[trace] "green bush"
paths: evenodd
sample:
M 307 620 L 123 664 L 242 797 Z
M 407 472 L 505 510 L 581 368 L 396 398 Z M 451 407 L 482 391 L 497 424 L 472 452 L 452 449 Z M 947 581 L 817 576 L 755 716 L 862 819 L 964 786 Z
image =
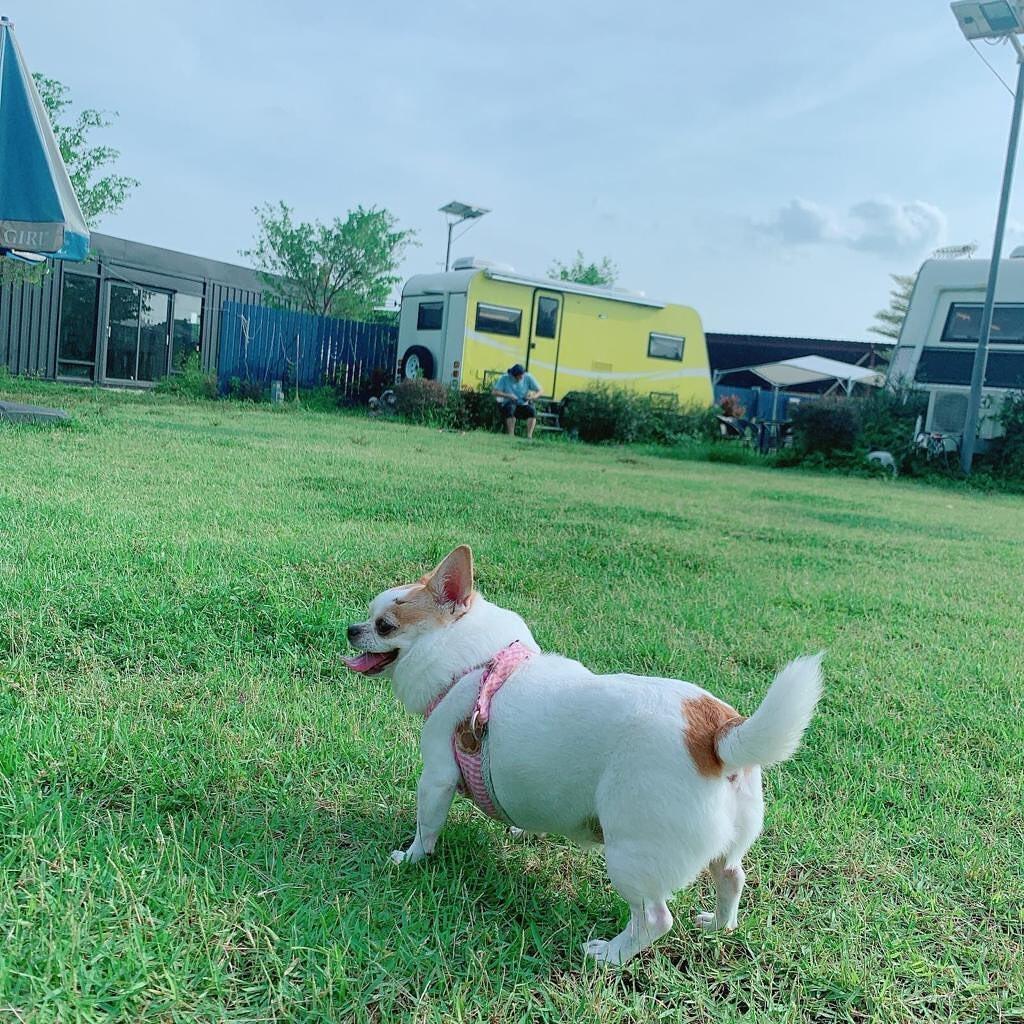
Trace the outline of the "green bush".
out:
M 677 436 L 700 439 L 707 441 L 720 441 L 722 436 L 718 419 L 719 411 L 715 406 L 705 407 L 696 404 L 681 407 L 675 410 L 675 429 Z
M 864 451 L 879 450 L 888 451 L 898 458 L 907 451 L 913 440 L 916 421 L 919 416 L 923 417 L 927 409 L 928 397 L 926 393 L 907 389 L 876 388 L 870 391 L 865 397 L 855 400 L 859 403 L 861 428 L 859 444 Z
M 584 391 L 572 392 L 562 401 L 561 422 L 563 427 L 585 441 L 593 443 L 607 442 L 632 443 L 674 444 L 684 438 L 714 438 L 718 436 L 716 409 L 696 406 L 682 407 L 663 405 L 647 395 L 605 385 L 596 385 Z
M 410 422 L 446 425 L 448 418 L 449 389 L 438 381 L 419 378 L 401 381 L 395 388 L 395 409 L 400 417 Z
M 1016 392 L 1006 397 L 1000 410 L 997 419 L 1003 432 L 1002 436 L 992 440 L 987 449 L 978 459 L 979 468 L 986 470 L 996 477 L 1014 480 L 1024 480 L 1024 392 Z
M 264 401 L 267 396 L 264 386 L 259 382 L 246 378 L 233 377 L 229 379 L 228 390 L 228 397 L 234 400 L 239 401 L 258 403 Z
M 852 451 L 856 445 L 861 432 L 862 423 L 858 404 L 847 397 L 835 398 L 825 398 L 804 402 L 794 408 L 792 415 L 793 451 L 802 457 L 814 454 L 828 456 L 840 451 Z
M 169 374 L 158 381 L 154 388 L 156 392 L 194 400 L 210 400 L 218 398 L 218 387 L 216 374 L 203 372 L 199 353 L 192 352 L 187 358 L 178 372 Z
M 334 413 L 339 407 L 335 389 L 327 384 L 317 387 L 300 390 L 297 406 L 306 411 L 329 412 Z M 296 406 L 294 401 L 289 403 L 286 396 L 285 405 Z M 294 399 L 294 391 L 291 397 Z
M 453 429 L 464 430 L 480 429 L 493 431 L 501 427 L 502 419 L 500 408 L 490 389 L 453 388 L 449 390 L 446 406 L 447 425 Z
M 341 407 L 365 406 L 370 398 L 379 398 L 384 391 L 391 387 L 394 377 L 394 368 L 376 367 L 361 375 L 354 388 L 347 384 L 343 376 L 338 376 L 333 385 L 336 404 Z
M 802 403 L 793 409 L 793 446 L 776 454 L 776 465 L 800 465 L 806 468 L 837 468 L 856 471 L 871 471 L 865 457 L 869 451 L 882 450 L 892 453 L 903 472 L 913 472 L 916 462 L 912 445 L 916 420 L 926 409 L 927 397 L 924 393 L 904 390 L 874 389 L 863 397 L 828 397 Z

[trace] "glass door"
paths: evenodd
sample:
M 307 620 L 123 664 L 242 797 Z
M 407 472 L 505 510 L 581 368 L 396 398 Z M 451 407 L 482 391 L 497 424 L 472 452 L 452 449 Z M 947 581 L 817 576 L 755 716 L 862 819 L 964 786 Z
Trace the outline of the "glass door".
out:
M 545 396 L 553 396 L 556 388 L 562 305 L 561 294 L 537 290 L 534 294 L 533 310 L 527 360 L 527 369 L 537 380 Z
M 96 369 L 96 334 L 100 287 L 98 278 L 72 273 L 65 270 L 63 278 L 60 316 L 57 377 L 93 381 Z
M 107 346 L 105 366 L 105 379 L 130 382 L 153 382 L 166 374 L 168 365 L 170 334 L 170 294 L 132 285 L 112 282 L 109 286 L 107 322 Z
M 170 369 L 172 373 L 182 371 L 190 358 L 201 356 L 201 329 L 202 299 L 198 296 L 179 293 L 174 297 L 174 310 Z

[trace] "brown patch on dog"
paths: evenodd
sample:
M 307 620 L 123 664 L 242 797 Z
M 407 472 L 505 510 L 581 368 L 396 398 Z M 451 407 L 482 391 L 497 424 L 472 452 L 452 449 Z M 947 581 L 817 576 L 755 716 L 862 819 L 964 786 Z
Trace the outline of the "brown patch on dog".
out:
M 681 705 L 684 721 L 684 739 L 686 747 L 700 774 L 705 777 L 716 777 L 722 773 L 723 764 L 718 754 L 717 745 L 719 739 L 746 719 L 725 703 L 709 695 L 681 701 Z
M 390 615 L 394 618 L 399 628 L 405 628 L 428 619 L 432 620 L 439 625 L 451 620 L 451 612 L 444 606 L 439 604 L 433 592 L 422 583 L 412 585 L 398 598 L 394 601 L 389 610 Z M 458 610 L 458 617 L 468 611 L 477 595 L 474 591 L 464 606 Z
M 416 584 L 411 587 L 400 597 L 395 600 L 390 609 L 390 613 L 401 630 L 429 618 L 440 624 L 444 618 L 442 612 L 433 597 L 424 585 Z
M 604 844 L 604 833 L 600 822 L 597 816 L 589 816 L 583 820 L 580 826 L 580 831 L 589 835 L 595 843 Z

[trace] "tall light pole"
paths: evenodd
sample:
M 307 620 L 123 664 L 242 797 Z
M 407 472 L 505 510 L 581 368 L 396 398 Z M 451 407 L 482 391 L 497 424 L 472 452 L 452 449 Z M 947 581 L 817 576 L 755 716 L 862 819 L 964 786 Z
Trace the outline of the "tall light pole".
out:
M 445 264 L 445 272 L 449 270 L 452 242 L 452 234 L 454 227 L 468 220 L 475 220 L 490 212 L 489 209 L 475 206 L 457 201 L 453 201 L 440 208 L 440 212 L 445 213 L 447 220 L 447 242 Z
M 1024 105 L 1024 49 L 1018 37 L 1024 30 L 1024 4 L 1017 0 L 997 0 L 991 2 L 952 2 L 951 8 L 966 38 L 973 43 L 974 39 L 1009 39 L 1017 54 L 1018 73 L 1008 145 L 985 298 L 979 330 L 979 337 L 974 359 L 969 397 L 960 454 L 962 473 L 970 475 L 976 445 L 999 267 L 1018 145 L 1022 109 Z

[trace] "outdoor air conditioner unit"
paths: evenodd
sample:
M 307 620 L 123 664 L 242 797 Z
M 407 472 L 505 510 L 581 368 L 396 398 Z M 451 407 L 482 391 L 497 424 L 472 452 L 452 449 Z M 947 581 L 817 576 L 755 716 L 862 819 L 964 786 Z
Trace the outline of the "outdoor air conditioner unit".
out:
M 930 397 L 926 426 L 927 431 L 953 434 L 963 432 L 967 415 L 968 397 L 967 392 L 947 392 L 933 391 Z
M 936 390 L 931 393 L 927 412 L 925 428 L 927 432 L 958 435 L 963 433 L 965 426 L 968 402 L 968 391 L 942 391 Z M 978 435 L 981 439 L 990 440 L 1001 433 L 996 416 L 999 403 L 997 399 L 990 397 L 983 402 Z
M 476 256 L 465 256 L 455 259 L 452 265 L 452 271 L 482 269 L 505 273 L 513 273 L 514 269 L 511 265 Z

